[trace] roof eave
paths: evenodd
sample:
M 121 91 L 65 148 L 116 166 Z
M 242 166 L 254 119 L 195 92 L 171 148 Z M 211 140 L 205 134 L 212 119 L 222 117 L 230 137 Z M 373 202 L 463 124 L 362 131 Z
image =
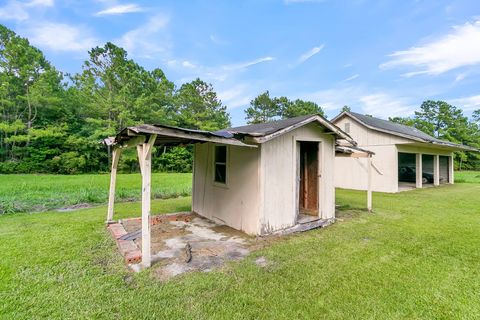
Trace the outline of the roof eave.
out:
M 353 145 L 358 144 L 350 136 L 332 123 L 325 119 L 317 115 L 308 118 L 295 124 L 277 131 L 273 133 L 266 135 L 260 136 L 255 136 L 250 133 L 248 134 L 254 137 L 254 141 L 258 143 L 263 143 L 273 139 L 284 134 L 296 129 L 312 122 L 316 121 L 328 129 L 339 137 L 346 140 Z

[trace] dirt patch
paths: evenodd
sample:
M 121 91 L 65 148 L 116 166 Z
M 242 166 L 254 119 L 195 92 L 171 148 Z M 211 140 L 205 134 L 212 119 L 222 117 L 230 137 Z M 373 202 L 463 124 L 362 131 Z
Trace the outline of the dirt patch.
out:
M 223 265 L 226 261 L 243 259 L 258 243 L 255 238 L 249 236 L 242 232 L 226 226 L 217 224 L 197 215 L 191 215 L 190 219 L 164 220 L 151 226 L 151 236 L 152 258 L 154 273 L 159 279 L 163 281 L 184 273 L 197 271 L 208 272 Z M 131 233 L 141 230 L 141 219 L 127 219 L 121 222 L 126 232 Z M 141 236 L 133 241 L 141 249 Z
M 94 206 L 93 204 L 85 203 L 79 203 L 81 204 L 77 204 L 70 206 L 57 209 L 56 211 L 61 212 L 68 212 L 80 209 L 90 208 Z

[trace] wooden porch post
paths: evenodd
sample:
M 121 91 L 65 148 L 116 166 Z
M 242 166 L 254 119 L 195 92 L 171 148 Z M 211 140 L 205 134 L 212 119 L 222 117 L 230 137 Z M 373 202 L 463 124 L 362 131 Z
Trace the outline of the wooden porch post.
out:
M 113 221 L 114 208 L 115 194 L 116 183 L 117 169 L 120 155 L 122 151 L 122 149 L 118 148 L 114 148 L 112 152 L 112 159 L 111 174 L 109 194 L 107 217 L 106 223 L 112 223 Z
M 434 155 L 433 158 L 433 162 L 434 186 L 439 186 L 439 174 L 440 176 L 439 167 L 439 155 Z
M 448 180 L 449 184 L 454 184 L 454 162 L 453 153 L 452 155 L 448 157 L 449 167 Z
M 156 139 L 156 135 L 152 135 L 147 142 L 142 144 L 140 148 L 137 149 L 138 153 L 142 155 L 140 162 L 140 165 L 143 167 L 142 172 L 142 244 L 142 265 L 145 267 L 151 267 L 151 225 L 150 220 L 151 198 L 151 152 Z
M 422 155 L 421 153 L 417 153 L 416 156 L 416 188 L 422 188 L 423 186 L 423 170 L 422 159 Z
M 367 158 L 367 176 L 368 174 L 367 181 L 367 208 L 370 213 L 372 210 L 372 156 L 369 154 Z

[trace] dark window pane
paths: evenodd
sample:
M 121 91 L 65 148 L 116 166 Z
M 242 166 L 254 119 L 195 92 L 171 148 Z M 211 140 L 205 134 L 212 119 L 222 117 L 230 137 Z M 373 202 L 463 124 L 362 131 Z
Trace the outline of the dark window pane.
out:
M 227 151 L 226 150 L 226 146 L 216 146 L 215 149 L 215 162 L 218 163 L 216 162 L 226 163 L 226 155 Z
M 215 167 L 215 182 L 224 183 L 226 183 L 226 165 L 222 164 L 216 164 Z

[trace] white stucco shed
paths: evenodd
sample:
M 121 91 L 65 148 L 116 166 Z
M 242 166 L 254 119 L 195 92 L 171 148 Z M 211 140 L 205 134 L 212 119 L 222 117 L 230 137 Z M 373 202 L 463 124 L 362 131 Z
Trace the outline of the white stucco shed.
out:
M 357 142 L 358 147 L 367 149 L 375 154 L 371 162 L 371 187 L 373 191 L 393 193 L 406 190 L 431 186 L 437 186 L 441 184 L 454 184 L 453 151 L 479 151 L 474 148 L 437 139 L 415 128 L 373 117 L 352 112 L 343 112 L 331 121 L 346 132 Z M 335 161 L 335 186 L 341 188 L 363 190 L 367 189 L 367 179 L 369 167 L 364 159 L 352 157 L 337 157 Z
M 194 144 L 194 157 L 192 191 L 192 211 L 218 223 L 224 224 L 252 235 L 264 235 L 295 227 L 303 223 L 322 223 L 332 221 L 335 216 L 335 202 L 334 171 L 336 141 L 340 139 L 354 148 L 355 143 L 350 136 L 321 116 L 312 115 L 227 129 L 215 132 L 210 132 L 155 125 L 143 125 L 124 129 L 114 138 L 108 139 L 107 143 L 113 147 L 112 172 L 107 222 L 113 221 L 116 168 L 121 150 L 128 147 L 137 147 L 142 176 L 142 264 L 150 266 L 150 193 L 151 153 L 154 145 L 166 146 Z

